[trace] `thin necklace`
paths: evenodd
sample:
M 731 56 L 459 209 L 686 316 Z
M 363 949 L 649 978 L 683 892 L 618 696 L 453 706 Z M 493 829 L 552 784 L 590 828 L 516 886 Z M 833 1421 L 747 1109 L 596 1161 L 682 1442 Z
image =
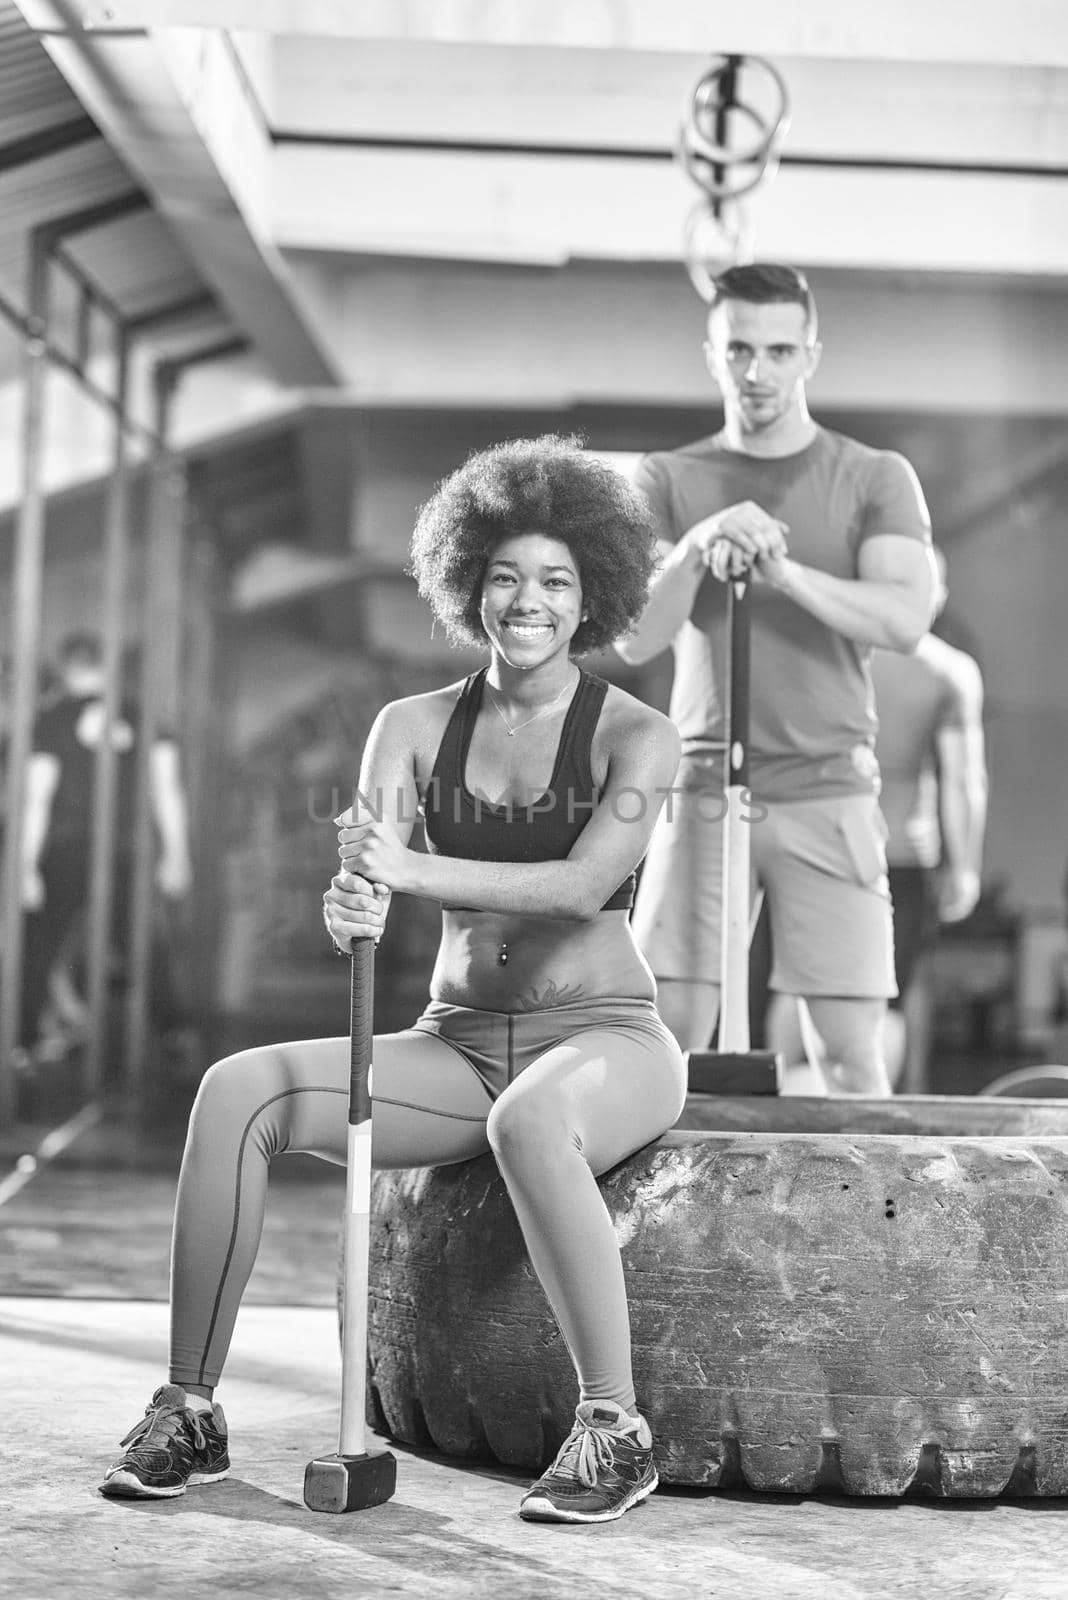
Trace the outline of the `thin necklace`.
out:
M 544 706 L 531 717 L 515 725 L 510 724 L 504 714 L 497 700 L 494 690 L 487 683 L 486 687 L 489 691 L 492 703 L 505 726 L 509 737 L 514 737 L 518 731 L 546 714 L 556 706 L 559 702 L 574 686 L 570 683 L 565 685 L 558 695 Z

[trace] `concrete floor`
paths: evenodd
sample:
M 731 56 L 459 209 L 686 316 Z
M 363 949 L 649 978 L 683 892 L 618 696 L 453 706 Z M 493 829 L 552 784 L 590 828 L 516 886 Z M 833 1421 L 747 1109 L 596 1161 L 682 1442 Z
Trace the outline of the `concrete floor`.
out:
M 303 1508 L 301 1493 L 305 1460 L 336 1447 L 337 1324 L 330 1308 L 243 1307 L 222 1398 L 230 1419 L 233 1469 L 229 1480 L 165 1503 L 110 1502 L 96 1492 L 101 1473 L 164 1373 L 167 1309 L 160 1303 L 8 1297 L 0 1301 L 0 1365 L 4 1374 L 4 1461 L 0 1492 L 0 1581 L 4 1594 L 42 1600 L 159 1596 L 364 1597 L 417 1594 L 424 1600 L 546 1600 L 566 1596 L 632 1600 L 877 1600 L 918 1596 L 976 1600 L 1062 1600 L 1068 1593 L 1068 1509 L 1062 1502 L 920 1503 L 663 1491 L 619 1522 L 600 1529 L 524 1525 L 515 1513 L 526 1480 L 500 1468 L 474 1467 L 398 1449 L 398 1493 L 386 1506 L 345 1516 L 316 1515 Z
M 231 1427 L 232 1476 L 172 1502 L 105 1501 L 96 1485 L 166 1371 L 166 1243 L 183 1116 L 143 1119 L 110 1113 L 0 1208 L 0 1594 L 32 1600 L 253 1596 L 294 1600 L 412 1595 L 424 1600 L 670 1600 L 928 1600 L 1068 1600 L 1068 1502 L 901 1502 L 663 1490 L 618 1523 L 595 1529 L 526 1525 L 516 1515 L 526 1478 L 494 1466 L 475 1466 L 398 1448 L 398 1493 L 372 1511 L 336 1517 L 310 1514 L 301 1501 L 304 1463 L 336 1448 L 338 1353 L 334 1289 L 341 1174 L 311 1161 L 278 1164 L 262 1247 L 220 1393 Z M 0 1176 L 33 1141 L 26 1128 L 0 1133 Z

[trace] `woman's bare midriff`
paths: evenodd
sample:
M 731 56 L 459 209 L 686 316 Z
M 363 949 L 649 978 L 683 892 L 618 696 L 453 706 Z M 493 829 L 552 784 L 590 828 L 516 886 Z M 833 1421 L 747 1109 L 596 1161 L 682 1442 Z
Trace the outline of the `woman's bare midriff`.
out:
M 432 1000 L 489 1011 L 520 1012 L 545 1009 L 576 1002 L 610 997 L 654 999 L 655 982 L 633 939 L 626 910 L 603 911 L 590 922 L 511 916 L 446 908 L 443 913 L 442 939 L 429 990 Z

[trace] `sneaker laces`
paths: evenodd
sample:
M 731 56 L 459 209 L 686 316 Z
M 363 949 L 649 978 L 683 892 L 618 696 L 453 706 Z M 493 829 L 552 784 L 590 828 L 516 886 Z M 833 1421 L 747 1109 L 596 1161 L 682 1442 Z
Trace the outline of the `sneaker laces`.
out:
M 168 1400 L 162 1399 L 157 1394 L 147 1408 L 144 1416 L 120 1442 L 120 1448 L 135 1446 L 129 1453 L 135 1455 L 147 1450 L 162 1448 L 182 1436 L 183 1443 L 191 1433 L 194 1446 L 199 1449 L 207 1447 L 200 1421 L 200 1414 Z
M 572 1431 L 559 1451 L 549 1474 L 570 1468 L 584 1485 L 591 1488 L 596 1485 L 598 1470 L 607 1470 L 614 1466 L 613 1439 L 618 1439 L 620 1429 L 596 1424 L 577 1414 Z

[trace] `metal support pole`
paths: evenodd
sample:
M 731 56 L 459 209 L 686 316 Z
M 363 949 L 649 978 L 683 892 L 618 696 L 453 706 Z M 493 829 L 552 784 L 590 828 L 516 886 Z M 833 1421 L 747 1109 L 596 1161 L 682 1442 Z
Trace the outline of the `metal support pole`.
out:
M 75 365 L 79 377 L 84 374 L 89 364 L 93 302 L 92 297 L 85 285 L 79 282 L 78 287 L 79 294 L 77 322 Z
M 143 1084 L 146 1066 L 154 911 L 154 890 L 157 853 L 152 804 L 152 757 L 164 719 L 174 719 L 180 639 L 186 482 L 184 467 L 175 461 L 169 445 L 170 415 L 177 373 L 175 363 L 160 363 L 155 372 L 157 452 L 153 461 L 145 549 L 143 614 L 144 618 L 133 883 L 128 955 L 129 973 L 126 1020 L 126 1082 L 136 1090 Z
M 219 647 L 220 580 L 216 533 L 204 526 L 198 528 L 191 553 L 188 587 L 188 652 L 183 679 L 183 740 L 195 891 L 190 910 L 188 965 L 189 998 L 196 1003 L 202 1022 L 209 1009 L 215 986 L 215 930 L 220 924 L 220 847 L 217 824 L 219 814 L 221 729 L 218 691 L 222 670 Z
M 92 283 L 61 247 L 66 238 L 148 208 L 145 196 L 131 192 L 41 224 L 31 233 L 26 314 L 0 295 L 0 315 L 20 331 L 24 341 L 23 377 L 22 488 L 14 551 L 9 637 L 13 668 L 6 785 L 7 819 L 0 873 L 0 1122 L 12 1123 L 18 1111 L 16 1049 L 20 1027 L 23 967 L 22 840 L 27 778 L 37 704 L 44 555 L 43 439 L 46 381 L 50 362 L 72 373 L 86 394 L 104 406 L 116 419 L 115 471 L 109 499 L 105 545 L 105 598 L 106 726 L 111 726 L 118 707 L 123 581 L 127 557 L 126 503 L 128 482 L 125 435 L 146 433 L 128 414 L 129 337 L 175 318 L 204 310 L 213 303 L 211 295 L 197 295 L 131 320 L 124 318 L 115 303 Z M 115 781 L 109 739 L 95 773 L 90 899 L 90 996 L 92 1021 L 87 1074 L 90 1094 L 100 1085 L 113 876 Z M 76 351 L 72 357 L 50 340 L 50 267 L 57 259 L 80 290 Z M 118 394 L 112 397 L 89 378 L 87 371 L 93 305 L 101 309 L 115 327 L 119 355 Z M 244 343 L 232 340 L 194 359 L 215 359 Z M 171 383 L 181 363 L 172 363 Z
M 116 329 L 116 403 L 113 465 L 106 510 L 101 617 L 104 655 L 103 733 L 96 757 L 93 798 L 88 927 L 88 990 L 90 1029 L 85 1062 L 86 1093 L 96 1099 L 102 1087 L 108 1020 L 108 984 L 113 918 L 117 799 L 117 751 L 111 734 L 120 715 L 129 541 L 128 512 L 129 479 L 126 406 L 128 401 L 129 345 L 124 329 Z
M 0 1120 L 11 1123 L 17 1112 L 15 1056 L 22 1005 L 23 914 L 22 909 L 22 831 L 26 794 L 26 769 L 32 749 L 32 734 L 37 701 L 44 544 L 44 507 L 42 471 L 49 306 L 48 240 L 36 229 L 30 240 L 27 331 L 23 354 L 22 488 L 16 534 L 11 606 L 12 698 L 9 731 L 2 911 L 0 941 Z

